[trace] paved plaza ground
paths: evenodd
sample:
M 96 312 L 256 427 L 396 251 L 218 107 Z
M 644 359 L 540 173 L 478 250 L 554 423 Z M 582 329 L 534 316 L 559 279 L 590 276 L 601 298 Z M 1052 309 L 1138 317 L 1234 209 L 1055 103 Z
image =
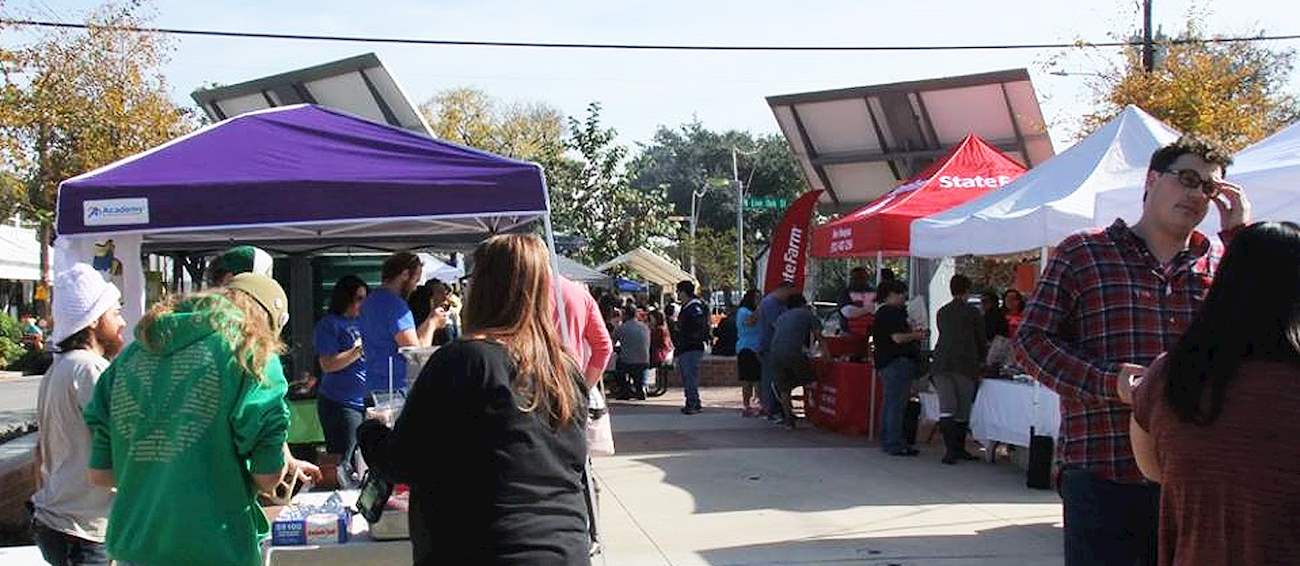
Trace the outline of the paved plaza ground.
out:
M 601 520 L 606 554 L 595 563 L 621 566 L 644 565 L 874 564 L 885 565 L 1053 565 L 1062 563 L 1061 506 L 1055 492 L 1026 489 L 1023 472 L 1008 462 L 940 465 L 941 441 L 936 437 L 917 458 L 889 457 L 862 437 L 843 436 L 803 426 L 794 431 L 738 416 L 739 389 L 717 388 L 704 392 L 705 412 L 690 418 L 679 414 L 680 390 L 671 390 L 665 397 L 645 403 L 616 403 L 612 410 L 617 456 L 596 459 L 596 473 L 603 483 Z

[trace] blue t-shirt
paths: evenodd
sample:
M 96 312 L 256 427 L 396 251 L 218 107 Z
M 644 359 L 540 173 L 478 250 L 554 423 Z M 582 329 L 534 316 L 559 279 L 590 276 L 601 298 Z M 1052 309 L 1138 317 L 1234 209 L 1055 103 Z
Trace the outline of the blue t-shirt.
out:
M 735 317 L 738 338 L 736 348 L 737 352 L 746 349 L 756 352 L 759 351 L 761 340 L 761 332 L 760 321 L 756 321 L 752 326 L 745 323 L 754 312 L 747 307 L 741 307 L 737 309 Z
M 759 315 L 760 343 L 758 352 L 763 353 L 768 351 L 774 334 L 776 321 L 788 309 L 785 301 L 779 299 L 772 295 L 767 295 L 761 301 L 758 309 Z
M 366 392 L 366 377 L 365 358 L 364 353 L 362 357 L 340 371 L 324 373 L 318 391 L 321 396 L 338 403 L 358 409 L 364 409 L 364 399 Z M 324 316 L 316 325 L 314 335 L 314 346 L 318 355 L 333 355 L 350 350 L 361 336 L 361 331 L 358 319 L 353 319 L 331 313 Z
M 404 358 L 398 354 L 398 347 L 394 337 L 398 332 L 415 328 L 413 316 L 406 301 L 388 289 L 380 287 L 370 292 L 362 305 L 359 320 L 363 342 L 363 354 L 366 361 L 365 366 L 367 391 L 387 391 L 389 384 L 389 365 L 391 360 L 393 370 L 392 381 L 394 389 L 403 389 L 406 385 L 406 363 Z

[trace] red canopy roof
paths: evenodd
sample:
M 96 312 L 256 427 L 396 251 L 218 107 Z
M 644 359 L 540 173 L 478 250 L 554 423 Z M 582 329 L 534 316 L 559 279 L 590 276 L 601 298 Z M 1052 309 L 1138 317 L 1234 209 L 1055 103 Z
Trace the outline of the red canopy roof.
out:
M 935 161 L 921 173 L 870 203 L 838 219 L 814 229 L 811 256 L 821 258 L 869 257 L 881 253 L 888 255 L 908 255 L 910 247 L 910 225 L 913 220 L 944 211 L 1007 184 L 1026 170 L 1021 164 L 973 134 L 969 134 L 946 154 Z

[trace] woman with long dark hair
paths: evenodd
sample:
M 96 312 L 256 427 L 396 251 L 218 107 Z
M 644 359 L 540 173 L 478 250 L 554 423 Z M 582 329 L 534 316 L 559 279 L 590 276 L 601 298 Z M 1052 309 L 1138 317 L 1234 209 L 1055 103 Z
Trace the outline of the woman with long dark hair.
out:
M 1149 479 L 1161 483 L 1159 545 L 1160 564 L 1300 564 L 1300 444 L 1300 364 L 1300 228 L 1293 222 L 1254 224 L 1234 236 L 1201 310 L 1173 349 L 1155 361 L 1133 394 L 1134 412 L 1130 434 L 1138 466 Z
M 587 455 L 585 430 L 587 392 L 577 363 L 566 353 L 554 318 L 553 285 L 547 248 L 533 235 L 502 235 L 487 240 L 474 253 L 474 266 L 463 314 L 463 338 L 439 349 L 430 359 L 411 389 L 404 409 L 391 431 L 378 421 L 366 421 L 358 433 L 366 460 L 375 474 L 412 486 L 411 533 L 415 564 L 587 565 L 590 545 L 582 477 Z
M 327 453 L 339 455 L 339 481 L 345 487 L 352 487 L 359 478 L 355 474 L 353 459 L 356 443 L 356 429 L 364 421 L 365 399 L 367 390 L 365 365 L 359 320 L 361 305 L 369 291 L 368 285 L 355 275 L 346 275 L 334 285 L 327 313 L 317 322 L 314 332 L 314 345 L 322 371 L 322 376 L 317 397 L 317 410 L 325 438 Z

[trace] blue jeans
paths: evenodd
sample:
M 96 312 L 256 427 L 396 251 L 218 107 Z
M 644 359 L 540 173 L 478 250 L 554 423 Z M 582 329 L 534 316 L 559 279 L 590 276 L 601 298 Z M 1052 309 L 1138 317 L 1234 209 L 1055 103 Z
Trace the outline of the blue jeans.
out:
M 85 540 L 47 527 L 38 520 L 33 519 L 31 525 L 35 542 L 46 562 L 56 566 L 83 566 L 99 565 L 108 566 L 109 562 L 105 544 Z
M 889 362 L 880 372 L 883 378 L 883 394 L 881 444 L 882 450 L 888 453 L 897 452 L 908 448 L 904 430 L 904 417 L 911 390 L 912 381 L 916 380 L 918 368 L 915 361 L 910 358 L 900 357 Z
M 769 415 L 784 413 L 775 395 L 775 386 L 776 366 L 770 351 L 766 351 L 759 354 L 761 365 L 761 370 L 759 386 L 759 398 L 763 411 Z
M 1135 484 L 1121 484 L 1103 479 L 1082 468 L 1067 468 L 1061 471 L 1059 488 L 1063 503 L 1064 527 L 1064 550 L 1066 566 L 1115 565 L 1156 565 L 1158 556 L 1158 528 L 1160 489 L 1157 485 Z
M 340 468 L 349 478 L 355 471 L 353 456 L 357 446 L 356 430 L 364 421 L 364 411 L 344 405 L 322 396 L 317 399 L 318 415 L 326 443 L 326 449 L 328 453 L 340 455 Z
M 689 408 L 701 408 L 701 403 L 699 395 L 699 386 L 700 380 L 699 369 L 704 353 L 703 351 L 678 352 L 676 359 L 677 368 L 682 378 L 686 398 L 685 406 Z

